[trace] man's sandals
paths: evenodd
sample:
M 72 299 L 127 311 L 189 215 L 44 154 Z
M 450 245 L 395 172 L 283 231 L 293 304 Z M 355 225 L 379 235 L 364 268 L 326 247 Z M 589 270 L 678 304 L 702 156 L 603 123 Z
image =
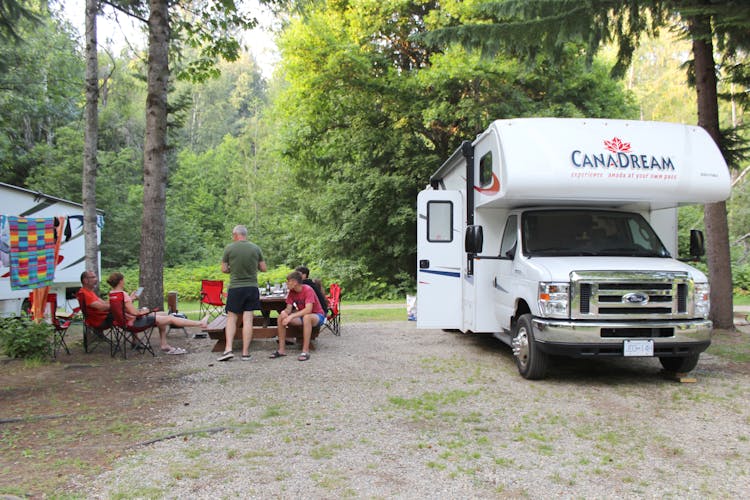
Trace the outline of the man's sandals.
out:
M 277 350 L 269 356 L 269 358 L 274 359 L 281 357 L 285 357 L 286 355 L 285 353 L 281 353 Z

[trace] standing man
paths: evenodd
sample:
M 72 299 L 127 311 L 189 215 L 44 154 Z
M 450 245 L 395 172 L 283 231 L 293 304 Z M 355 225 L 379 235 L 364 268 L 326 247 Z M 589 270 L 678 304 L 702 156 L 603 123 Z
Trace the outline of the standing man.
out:
M 285 356 L 286 327 L 291 324 L 303 326 L 303 341 L 302 352 L 297 359 L 304 362 L 310 358 L 309 351 L 312 331 L 313 327 L 321 325 L 325 322 L 326 315 L 313 289 L 309 286 L 302 283 L 302 275 L 297 271 L 292 271 L 287 277 L 288 294 L 286 300 L 286 308 L 280 312 L 277 325 L 278 349 L 269 358 L 276 358 Z
M 249 346 L 252 339 L 253 317 L 253 311 L 260 309 L 260 298 L 257 279 L 258 271 L 265 272 L 267 268 L 261 249 L 252 242 L 247 241 L 247 228 L 242 225 L 236 225 L 232 232 L 233 242 L 226 247 L 222 258 L 221 267 L 222 272 L 230 275 L 226 308 L 228 316 L 225 330 L 226 340 L 225 352 L 219 357 L 217 361 L 228 361 L 234 357 L 232 352 L 233 342 L 236 332 L 238 320 L 241 314 L 243 323 L 242 332 L 243 345 L 242 350 L 242 360 L 250 360 Z

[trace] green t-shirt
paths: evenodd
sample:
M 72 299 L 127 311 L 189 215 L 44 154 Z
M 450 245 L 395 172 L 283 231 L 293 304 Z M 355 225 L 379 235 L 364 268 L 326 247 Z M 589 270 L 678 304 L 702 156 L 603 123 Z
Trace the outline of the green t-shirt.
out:
M 230 280 L 228 288 L 234 288 L 252 286 L 258 286 L 257 280 L 258 268 L 259 262 L 264 260 L 261 249 L 253 243 L 245 240 L 239 240 L 231 243 L 226 247 L 222 258 L 222 262 L 226 262 L 229 266 L 230 273 Z

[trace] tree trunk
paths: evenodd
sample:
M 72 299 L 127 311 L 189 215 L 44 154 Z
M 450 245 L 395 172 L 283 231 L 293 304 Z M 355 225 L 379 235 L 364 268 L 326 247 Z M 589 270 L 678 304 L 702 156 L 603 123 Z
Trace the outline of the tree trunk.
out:
M 98 133 L 98 68 L 96 19 L 98 8 L 98 0 L 86 0 L 85 17 L 85 44 L 86 60 L 85 93 L 86 98 L 82 187 L 82 200 L 84 216 L 85 266 L 86 270 L 93 271 L 99 274 L 98 244 L 97 233 L 96 190 Z
M 140 256 L 140 285 L 145 288 L 140 302 L 148 307 L 163 307 L 163 267 L 165 240 L 167 161 L 167 101 L 169 70 L 168 63 L 168 44 L 169 40 L 168 5 L 167 0 L 149 0 L 150 12 L 148 21 L 149 43 L 146 113 L 146 128 L 144 146 L 144 188 L 142 228 Z
M 715 328 L 728 329 L 733 328 L 733 292 L 727 215 L 725 202 L 705 204 L 704 209 L 704 221 L 706 230 L 707 256 L 711 288 L 710 298 L 711 302 L 710 316 Z M 698 110 L 698 124 L 707 130 L 718 146 L 720 140 L 716 73 L 713 55 L 712 32 L 709 18 L 697 17 L 690 20 L 690 30 L 693 43 L 694 67 L 696 83 Z

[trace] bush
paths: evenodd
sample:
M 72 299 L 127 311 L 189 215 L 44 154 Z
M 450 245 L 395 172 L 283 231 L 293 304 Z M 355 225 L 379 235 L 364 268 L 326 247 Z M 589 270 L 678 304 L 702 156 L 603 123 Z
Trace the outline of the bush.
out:
M 346 300 L 402 299 L 408 294 L 414 294 L 415 286 L 413 279 L 405 273 L 388 280 L 373 275 L 365 270 L 363 266 L 347 262 L 323 268 L 310 264 L 311 278 L 321 278 L 326 292 L 331 283 L 338 283 L 341 287 Z M 203 279 L 224 280 L 226 292 L 230 275 L 221 273 L 218 263 L 214 265 L 185 265 L 164 269 L 164 301 L 170 291 L 176 291 L 180 301 L 200 301 L 200 283 Z M 274 285 L 285 282 L 287 274 L 294 269 L 283 265 L 258 274 L 259 285 L 263 287 L 267 281 Z M 139 267 L 117 269 L 124 275 L 126 282 L 126 291 L 136 290 L 139 282 Z M 100 285 L 101 296 L 106 297 L 109 291 L 106 279 L 112 270 L 103 270 Z
M 43 359 L 49 357 L 54 327 L 46 322 L 36 323 L 26 318 L 11 317 L 11 318 L 0 318 L 0 349 L 6 355 L 12 358 L 22 358 Z

